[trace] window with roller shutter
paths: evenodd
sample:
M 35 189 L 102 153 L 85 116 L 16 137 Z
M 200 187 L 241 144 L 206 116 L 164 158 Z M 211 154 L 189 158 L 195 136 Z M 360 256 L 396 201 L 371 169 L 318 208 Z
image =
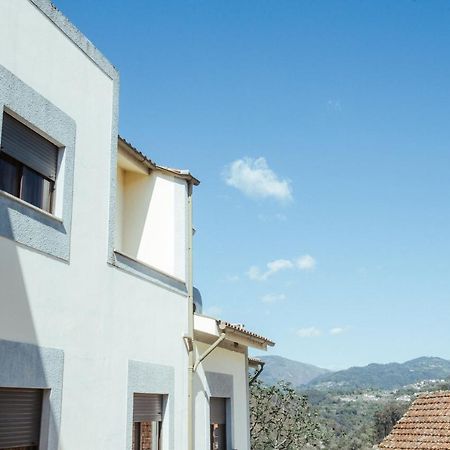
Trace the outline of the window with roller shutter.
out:
M 133 420 L 132 443 L 132 450 L 159 450 L 160 444 L 161 425 L 163 413 L 163 395 L 159 394 L 141 393 L 135 393 L 133 397 Z
M 9 114 L 4 112 L 2 128 L 0 152 L 0 189 L 37 207 L 51 213 L 53 208 L 53 194 L 57 176 L 58 154 L 59 148 L 51 142 Z
M 38 450 L 39 446 L 43 391 L 39 389 L 0 388 L 0 450 Z

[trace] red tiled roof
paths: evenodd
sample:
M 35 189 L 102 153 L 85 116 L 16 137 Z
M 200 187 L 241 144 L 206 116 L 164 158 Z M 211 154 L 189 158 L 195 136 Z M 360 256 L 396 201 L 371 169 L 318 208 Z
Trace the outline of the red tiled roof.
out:
M 450 391 L 441 391 L 434 393 L 420 396 L 412 405 L 401 420 L 396 424 L 392 431 L 379 446 L 380 449 L 403 450 L 423 449 L 432 450 L 450 450 Z

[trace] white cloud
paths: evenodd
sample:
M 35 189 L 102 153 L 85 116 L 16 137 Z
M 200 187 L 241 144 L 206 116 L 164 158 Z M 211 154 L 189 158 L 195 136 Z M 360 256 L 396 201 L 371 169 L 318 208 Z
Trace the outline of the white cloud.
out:
M 296 262 L 297 266 L 300 270 L 311 270 L 315 268 L 316 266 L 316 261 L 311 255 L 307 254 L 298 258 Z
M 276 302 L 282 301 L 286 299 L 286 296 L 283 294 L 267 294 L 260 298 L 263 303 L 269 304 L 278 303 Z
M 221 315 L 222 311 L 222 308 L 216 305 L 212 305 L 205 309 L 203 313 L 207 316 L 211 316 L 212 317 L 217 318 L 217 316 Z
M 330 328 L 329 333 L 332 335 L 338 335 L 343 333 L 347 330 L 345 328 L 341 327 L 336 327 L 331 329 Z
M 234 187 L 242 192 L 250 198 L 273 198 L 280 201 L 287 201 L 292 200 L 292 193 L 291 182 L 287 179 L 280 179 L 276 173 L 269 167 L 265 158 L 261 157 L 254 159 L 248 157 L 236 160 L 226 167 L 224 171 L 225 181 L 227 185 Z
M 278 259 L 270 262 L 266 264 L 266 270 L 262 270 L 257 266 L 251 266 L 247 272 L 247 276 L 252 280 L 259 281 L 265 281 L 270 277 L 278 272 L 292 269 L 296 268 L 301 271 L 313 270 L 316 265 L 316 260 L 312 256 L 308 255 L 304 255 L 292 260 L 284 259 Z
M 251 280 L 263 281 L 278 272 L 284 270 L 293 268 L 293 264 L 292 261 L 284 259 L 280 259 L 269 262 L 266 266 L 267 270 L 263 272 L 256 266 L 251 266 L 247 273 L 247 274 Z
M 296 331 L 297 336 L 301 337 L 302 338 L 317 337 L 321 335 L 323 333 L 319 329 L 313 326 L 305 328 L 301 328 Z

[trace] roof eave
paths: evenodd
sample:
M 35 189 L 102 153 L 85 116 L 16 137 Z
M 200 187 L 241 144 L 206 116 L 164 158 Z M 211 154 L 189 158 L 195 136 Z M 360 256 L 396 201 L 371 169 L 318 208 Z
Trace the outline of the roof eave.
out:
M 157 170 L 161 172 L 169 174 L 176 177 L 184 180 L 196 186 L 200 185 L 200 181 L 196 178 L 188 171 L 186 171 L 168 168 L 157 164 L 147 157 L 129 142 L 125 139 L 119 135 L 118 138 L 119 145 L 122 144 L 122 148 L 126 150 L 128 154 L 134 158 L 139 162 L 151 170 Z

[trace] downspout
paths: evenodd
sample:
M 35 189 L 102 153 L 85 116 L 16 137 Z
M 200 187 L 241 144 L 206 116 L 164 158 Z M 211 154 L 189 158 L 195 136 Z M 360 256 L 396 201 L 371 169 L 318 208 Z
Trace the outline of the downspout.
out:
M 188 185 L 187 212 L 187 274 L 186 279 L 188 298 L 188 334 L 186 338 L 188 350 L 188 396 L 187 415 L 188 419 L 187 428 L 188 426 L 187 435 L 188 437 L 187 450 L 194 450 L 194 428 L 193 416 L 194 412 L 193 391 L 194 361 L 194 315 L 193 292 L 193 223 L 192 200 L 193 185 L 189 180 Z
M 264 369 L 265 362 L 263 361 L 262 360 L 259 364 L 259 368 L 253 376 L 249 382 L 249 385 L 252 385 L 256 380 L 262 372 Z
M 195 363 L 193 368 L 193 372 L 195 373 L 198 367 L 203 360 L 226 338 L 226 336 L 225 332 L 222 332 L 218 339 L 211 345 L 205 350 L 205 351 L 198 359 Z

